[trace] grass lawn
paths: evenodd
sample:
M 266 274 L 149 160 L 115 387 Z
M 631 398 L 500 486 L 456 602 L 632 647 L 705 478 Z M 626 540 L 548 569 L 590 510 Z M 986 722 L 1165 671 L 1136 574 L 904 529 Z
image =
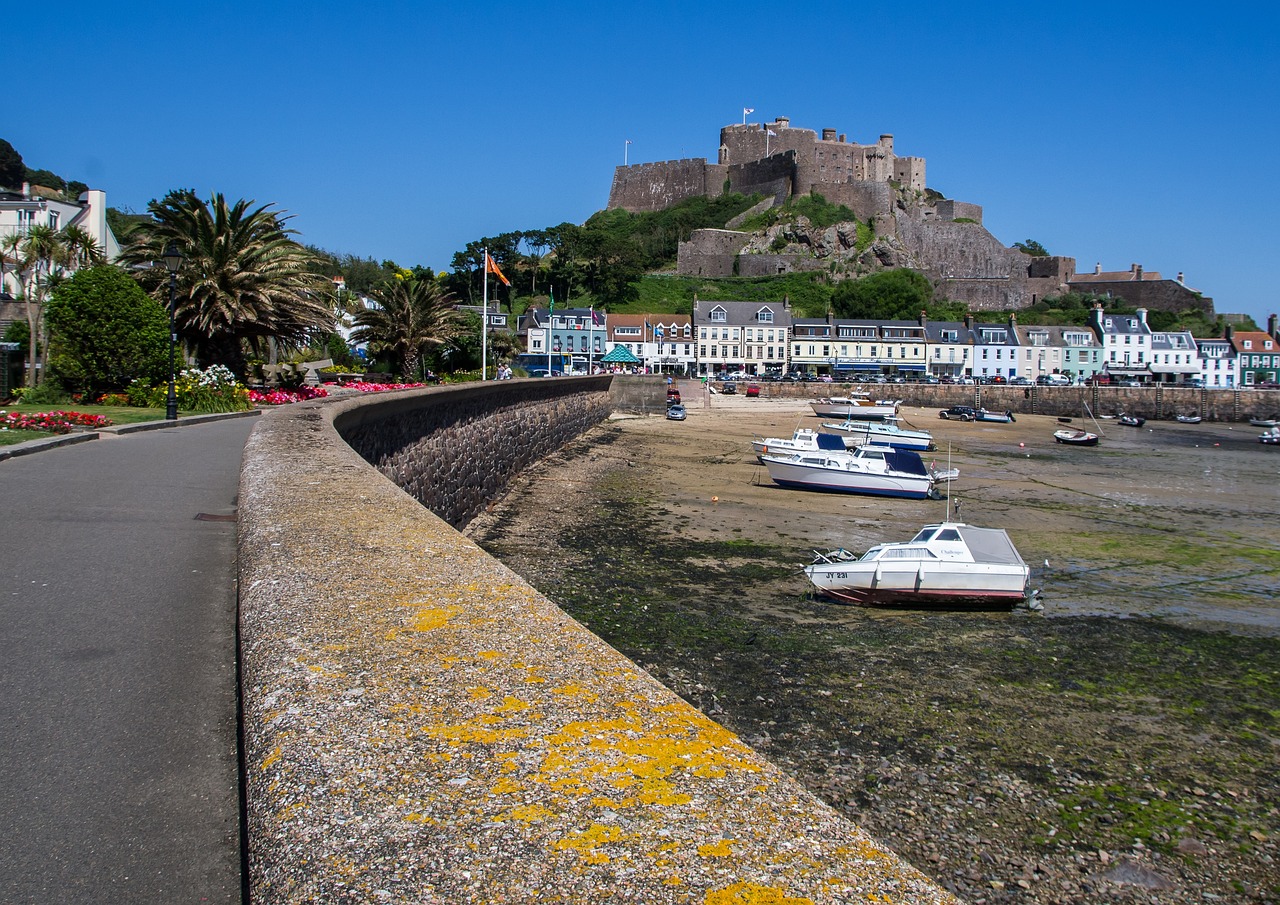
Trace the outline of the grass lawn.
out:
M 122 424 L 164 419 L 164 408 L 148 408 L 121 406 L 88 405 L 68 403 L 48 405 L 18 405 L 0 406 L 0 412 L 10 413 L 29 414 L 54 411 L 73 411 L 88 414 L 102 415 L 111 420 L 112 424 Z M 31 440 L 48 438 L 55 435 L 41 431 L 17 430 L 0 430 L 0 445 L 13 445 Z

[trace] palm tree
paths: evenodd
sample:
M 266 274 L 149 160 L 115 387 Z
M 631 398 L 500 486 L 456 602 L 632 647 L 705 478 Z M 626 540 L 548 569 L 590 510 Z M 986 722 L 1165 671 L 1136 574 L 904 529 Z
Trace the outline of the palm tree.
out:
M 296 232 L 283 226 L 288 219 L 265 205 L 255 208 L 253 201 L 241 200 L 229 205 L 223 194 L 214 194 L 206 204 L 190 190 L 177 190 L 148 206 L 152 220 L 137 227 L 122 255 L 122 263 L 138 267 L 137 278 L 146 290 L 168 308 L 169 276 L 163 269 L 155 267 L 168 243 L 174 242 L 186 257 L 177 275 L 175 320 L 178 332 L 202 366 L 218 362 L 243 375 L 245 347 L 260 355 L 269 339 L 297 347 L 305 344 L 312 330 L 332 331 L 334 324 L 328 281 L 310 270 L 314 255 L 290 237 Z
M 26 383 L 27 387 L 35 387 L 41 370 L 37 367 L 37 354 L 43 359 L 47 356 L 47 343 L 43 338 L 42 318 L 44 302 L 53 283 L 57 281 L 70 264 L 63 235 L 48 225 L 36 224 L 28 228 L 25 233 L 12 233 L 3 239 L 3 250 L 0 254 L 0 267 L 11 273 L 16 283 L 18 296 L 24 301 L 29 331 Z
M 420 358 L 427 347 L 443 345 L 458 332 L 460 321 L 453 297 L 444 291 L 436 280 L 424 278 L 397 278 L 383 283 L 373 295 L 378 307 L 364 309 L 356 314 L 352 341 L 367 342 L 375 354 L 388 353 L 401 364 L 402 374 L 410 378 L 415 376 Z

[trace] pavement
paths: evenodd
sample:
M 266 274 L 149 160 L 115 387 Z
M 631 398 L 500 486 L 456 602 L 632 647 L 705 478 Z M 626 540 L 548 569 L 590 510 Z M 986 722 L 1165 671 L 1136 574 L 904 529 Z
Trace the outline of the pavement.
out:
M 256 418 L 216 416 L 157 422 L 6 447 L 0 461 L 0 792 L 0 903 L 243 903 L 237 711 L 236 578 L 236 502 L 242 453 Z

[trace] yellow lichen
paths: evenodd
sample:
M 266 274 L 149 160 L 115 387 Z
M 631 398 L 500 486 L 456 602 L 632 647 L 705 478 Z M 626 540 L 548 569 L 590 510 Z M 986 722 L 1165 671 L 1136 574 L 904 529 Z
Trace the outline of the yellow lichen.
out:
M 698 846 L 697 850 L 699 855 L 703 857 L 730 857 L 733 853 L 733 848 L 734 840 L 727 839 L 723 839 L 713 843 L 709 843 Z
M 463 612 L 462 608 L 451 606 L 438 608 L 428 607 L 420 609 L 416 612 L 410 627 L 412 631 L 421 632 L 431 631 L 442 627 L 447 624 L 449 620 Z
M 785 891 L 776 887 L 766 886 L 744 881 L 732 885 L 723 889 L 710 891 L 704 897 L 704 905 L 815 905 L 812 899 L 805 897 L 794 897 L 787 895 Z
M 264 771 L 268 769 L 282 757 L 282 752 L 280 747 L 275 747 L 270 754 L 269 754 L 264 758 L 260 769 Z

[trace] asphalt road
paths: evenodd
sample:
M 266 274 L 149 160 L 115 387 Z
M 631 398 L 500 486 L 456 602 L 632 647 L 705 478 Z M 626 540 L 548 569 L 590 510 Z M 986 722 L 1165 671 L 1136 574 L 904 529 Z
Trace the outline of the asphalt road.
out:
M 0 462 L 0 903 L 240 903 L 242 898 L 236 716 L 235 606 L 235 501 L 243 449 L 256 418 L 242 418 L 114 436 Z

